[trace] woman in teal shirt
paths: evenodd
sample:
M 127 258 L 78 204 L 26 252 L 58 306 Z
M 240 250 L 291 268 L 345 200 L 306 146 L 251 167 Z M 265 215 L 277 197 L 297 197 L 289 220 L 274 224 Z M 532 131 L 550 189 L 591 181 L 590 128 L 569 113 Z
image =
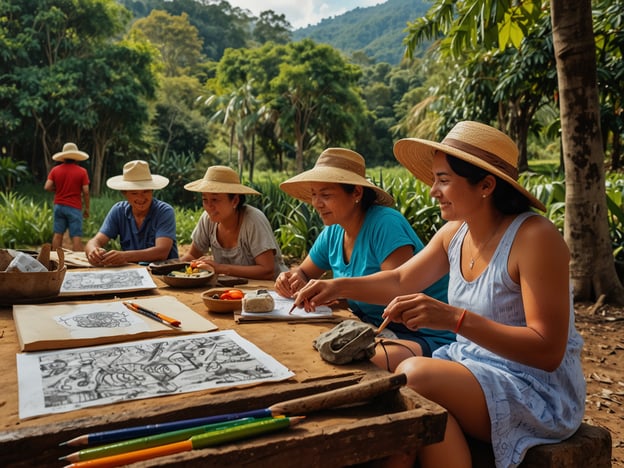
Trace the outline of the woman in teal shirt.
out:
M 326 227 L 317 238 L 309 254 L 300 266 L 282 274 L 276 280 L 275 290 L 283 296 L 290 297 L 311 279 L 318 279 L 327 271 L 331 271 L 334 278 L 365 276 L 383 270 L 394 269 L 411 258 L 424 246 L 406 219 L 393 207 L 394 201 L 390 195 L 365 179 L 365 159 L 355 151 L 339 148 L 329 148 L 320 155 L 314 168 L 284 182 L 279 186 L 288 194 L 307 203 L 311 203 L 318 212 Z M 429 329 L 409 330 L 401 323 L 391 323 L 385 336 L 378 342 L 376 355 L 371 359 L 378 366 L 393 370 L 400 361 L 415 355 L 430 356 L 435 349 L 454 340 L 454 333 Z M 381 324 L 385 304 L 373 304 L 347 299 L 350 309 L 360 319 L 377 327 Z M 447 297 L 447 278 L 443 278 L 424 292 L 446 303 Z

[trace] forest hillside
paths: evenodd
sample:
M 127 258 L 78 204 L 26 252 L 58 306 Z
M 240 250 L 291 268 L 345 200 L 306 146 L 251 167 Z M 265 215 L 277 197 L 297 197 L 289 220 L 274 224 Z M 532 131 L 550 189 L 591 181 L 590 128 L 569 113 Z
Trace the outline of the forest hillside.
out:
M 350 55 L 360 51 L 376 62 L 385 62 L 395 65 L 399 64 L 403 56 L 404 47 L 403 42 L 408 21 L 412 21 L 416 18 L 424 15 L 432 4 L 428 0 L 388 0 L 385 2 L 369 7 L 355 9 L 334 17 L 323 19 L 320 23 L 293 31 L 293 40 L 300 40 L 306 38 L 312 39 L 316 42 L 328 44 Z

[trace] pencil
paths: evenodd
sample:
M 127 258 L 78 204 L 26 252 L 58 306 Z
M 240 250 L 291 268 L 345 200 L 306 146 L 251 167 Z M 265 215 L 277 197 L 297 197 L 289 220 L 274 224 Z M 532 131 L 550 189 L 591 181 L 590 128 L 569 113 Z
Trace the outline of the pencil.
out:
M 187 440 L 145 449 L 96 459 L 73 463 L 64 468 L 103 467 L 115 467 L 177 453 L 210 447 L 228 442 L 240 440 L 287 428 L 301 421 L 305 417 L 278 417 L 259 421 L 255 421 L 240 425 L 193 436 Z
M 379 335 L 387 326 L 391 321 L 390 316 L 387 316 L 379 327 L 375 330 L 374 334 L 377 335 Z
M 166 315 L 156 311 L 153 311 L 147 308 L 136 303 L 130 302 L 131 305 L 140 310 L 147 313 L 154 315 L 171 324 L 178 327 L 182 324 L 181 323 L 180 321 L 174 318 L 169 317 Z
M 82 435 L 60 444 L 60 445 L 77 446 L 104 444 L 198 426 L 250 417 L 255 418 L 275 417 L 280 415 L 289 416 L 311 412 L 347 404 L 358 403 L 406 384 L 406 374 L 392 374 L 376 379 L 363 381 L 356 384 L 315 394 L 276 403 L 266 408 L 253 410 L 237 413 L 233 413 L 183 420 L 98 432 Z
M 289 311 L 288 314 L 289 315 L 291 315 L 293 311 L 294 311 L 297 306 L 295 302 Z M 309 301 L 306 297 L 304 300 L 304 306 L 307 306 L 309 303 Z
M 107 444 L 83 449 L 58 459 L 70 462 L 75 462 L 89 460 L 139 450 L 186 440 L 192 436 L 213 431 L 261 420 L 252 418 L 242 418 L 236 420 L 198 426 L 142 437 Z
M 261 418 L 274 416 L 272 412 L 267 408 L 263 409 L 235 413 L 230 413 L 197 418 L 160 423 L 98 432 L 82 435 L 60 444 L 60 445 L 77 446 L 104 444 L 142 437 L 199 426 L 236 420 L 244 418 Z
M 123 305 L 129 309 L 135 312 L 152 319 L 161 323 L 175 328 L 179 328 L 181 326 L 181 322 L 177 320 L 153 312 L 143 308 L 135 304 L 127 302 L 123 302 Z

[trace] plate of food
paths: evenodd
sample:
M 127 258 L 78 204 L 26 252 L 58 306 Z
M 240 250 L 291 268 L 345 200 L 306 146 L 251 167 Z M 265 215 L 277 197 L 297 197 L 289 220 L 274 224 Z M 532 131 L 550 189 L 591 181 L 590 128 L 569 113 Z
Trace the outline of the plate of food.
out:
M 203 292 L 201 295 L 203 302 L 209 311 L 219 313 L 226 313 L 242 309 L 242 301 L 246 294 L 240 289 L 225 287 L 227 288 L 213 288 Z
M 210 283 L 214 276 L 214 271 L 199 269 L 192 262 L 187 264 L 181 269 L 172 271 L 166 275 L 161 276 L 161 279 L 167 284 L 172 287 L 181 288 L 192 288 L 204 286 Z

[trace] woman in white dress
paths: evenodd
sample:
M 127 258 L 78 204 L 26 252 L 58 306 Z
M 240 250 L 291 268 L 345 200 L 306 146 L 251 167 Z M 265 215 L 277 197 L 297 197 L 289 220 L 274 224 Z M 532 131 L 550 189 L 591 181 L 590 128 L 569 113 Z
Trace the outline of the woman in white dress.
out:
M 442 216 L 447 222 L 434 236 L 427 246 L 409 261 L 396 269 L 364 277 L 309 282 L 296 296 L 297 305 L 308 301 L 311 307 L 343 297 L 355 297 L 372 302 L 381 298 L 390 302 L 383 315 L 414 330 L 423 327 L 457 332 L 457 341 L 436 350 L 431 358 L 415 357 L 403 361 L 395 371 L 408 375 L 408 385 L 427 398 L 447 408 L 448 417 L 444 441 L 390 460 L 394 466 L 411 465 L 417 456 L 421 467 L 470 467 L 471 458 L 466 435 L 492 444 L 497 467 L 514 467 L 520 463 L 528 449 L 538 444 L 558 442 L 571 436 L 580 426 L 584 412 L 585 386 L 580 357 L 583 342 L 574 325 L 574 312 L 569 275 L 569 250 L 562 236 L 548 219 L 530 210 L 531 206 L 545 212 L 545 206 L 517 182 L 517 147 L 506 135 L 491 127 L 477 122 L 459 122 L 441 143 L 413 138 L 399 140 L 394 148 L 396 158 L 419 179 L 431 186 L 431 195 L 438 200 Z M 419 292 L 448 272 L 449 276 L 448 305 Z

